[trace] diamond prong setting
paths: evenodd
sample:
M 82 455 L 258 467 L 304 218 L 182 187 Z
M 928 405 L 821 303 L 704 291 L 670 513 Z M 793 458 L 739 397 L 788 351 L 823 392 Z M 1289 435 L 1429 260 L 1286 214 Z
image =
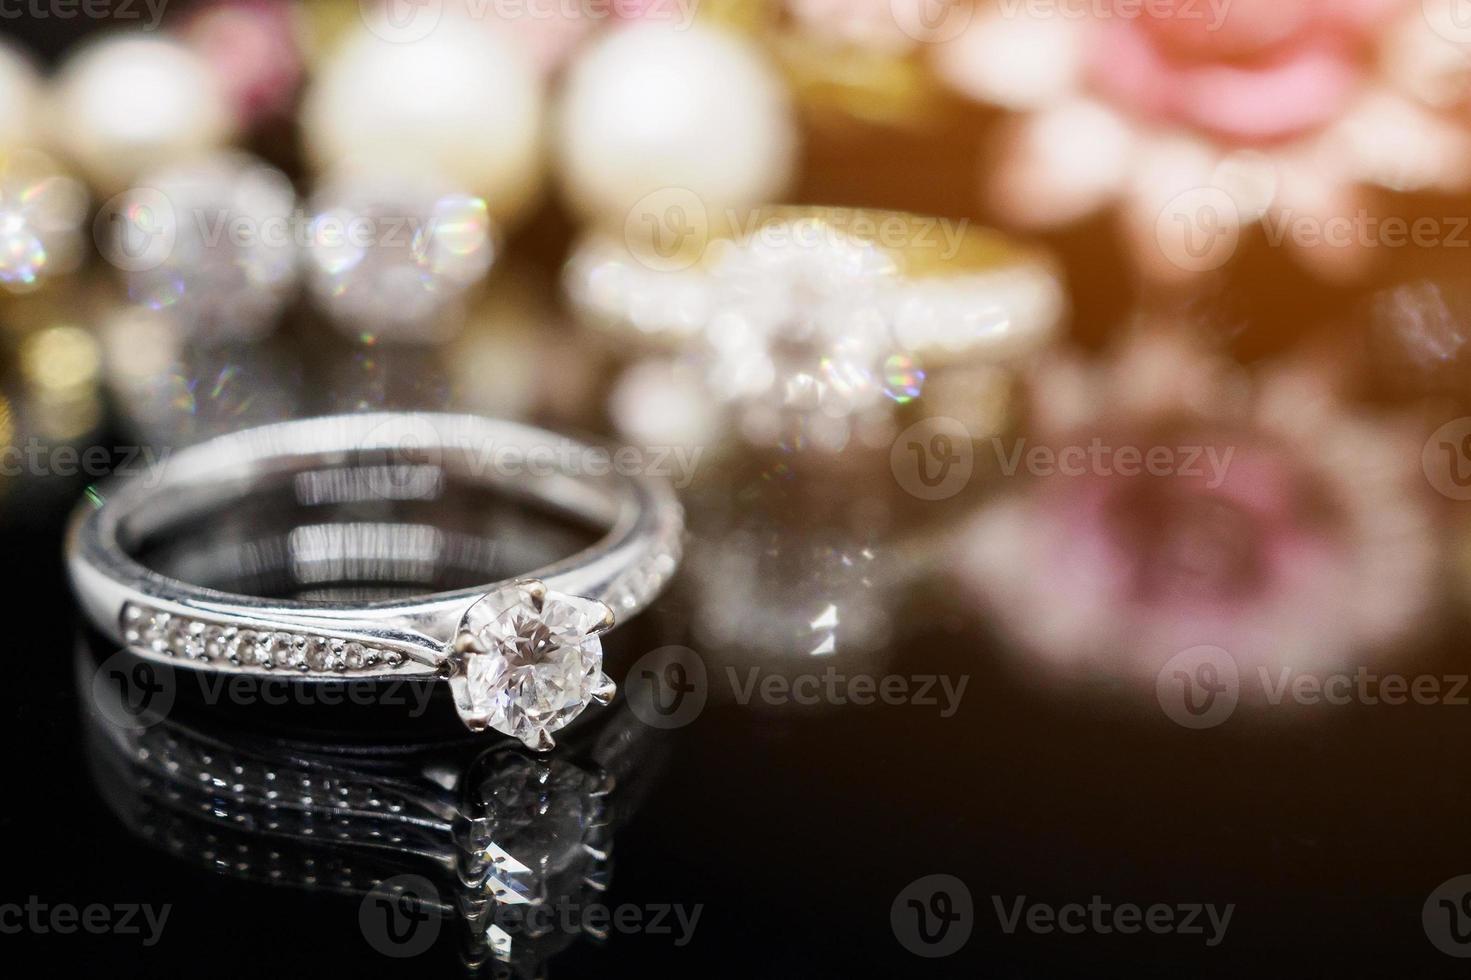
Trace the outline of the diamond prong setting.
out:
M 554 591 L 538 580 L 517 580 L 486 594 L 467 608 L 447 652 L 451 669 L 450 682 L 458 714 L 471 731 L 491 729 L 518 739 L 537 752 L 554 748 L 553 734 L 574 720 L 591 703 L 606 704 L 617 688 L 602 670 L 602 648 L 599 636 L 613 625 L 612 609 L 600 601 Z

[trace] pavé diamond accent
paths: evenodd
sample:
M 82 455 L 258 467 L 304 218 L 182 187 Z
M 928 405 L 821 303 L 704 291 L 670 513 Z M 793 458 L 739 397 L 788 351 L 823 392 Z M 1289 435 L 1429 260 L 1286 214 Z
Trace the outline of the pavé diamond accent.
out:
M 123 638 L 128 647 L 153 655 L 250 668 L 268 668 L 302 672 L 343 673 L 403 665 L 408 660 L 401 651 L 340 639 L 287 631 L 258 632 L 186 617 L 128 602 L 121 613 Z
M 468 727 L 476 731 L 490 728 L 523 741 L 528 746 L 542 751 L 553 747 L 552 733 L 566 726 L 593 701 L 605 704 L 614 695 L 614 683 L 602 672 L 602 647 L 598 635 L 613 626 L 613 611 L 601 602 L 548 590 L 541 581 L 527 580 L 496 590 L 477 601 L 464 614 L 453 646 L 451 683 L 458 711 Z

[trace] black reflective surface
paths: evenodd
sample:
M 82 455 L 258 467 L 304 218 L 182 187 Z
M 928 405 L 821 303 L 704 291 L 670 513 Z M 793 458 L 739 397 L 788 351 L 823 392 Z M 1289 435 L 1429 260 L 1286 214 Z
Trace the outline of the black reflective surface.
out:
M 1460 760 L 1471 714 L 1465 707 L 1346 706 L 1315 720 L 1262 726 L 1244 718 L 1204 732 L 1172 724 L 1146 692 L 1058 690 L 1016 681 L 999 667 L 983 624 L 933 588 L 897 614 L 889 643 L 842 669 L 911 679 L 936 673 L 967 680 L 957 711 L 942 718 L 943 704 L 796 704 L 756 694 L 740 705 L 752 662 L 765 675 L 816 673 L 810 651 L 766 649 L 756 663 L 677 636 L 692 626 L 690 591 L 682 586 L 653 612 L 641 643 L 691 643 L 708 669 L 709 702 L 690 725 L 645 733 L 662 747 L 657 770 L 644 773 L 637 806 L 617 823 L 596 898 L 611 908 L 700 910 L 689 933 L 610 928 L 602 939 L 579 927 L 531 967 L 488 959 L 482 969 L 561 976 L 1242 976 L 1457 976 L 1461 965 L 1431 946 L 1421 912 L 1438 885 L 1471 869 L 1471 846 L 1463 830 L 1471 796 Z M 11 668 L 4 684 L 7 774 L 0 828 L 5 844 L 6 930 L 26 906 L 169 906 L 156 943 L 143 934 L 27 928 L 3 941 L 36 953 L 35 970 L 58 975 L 99 969 L 116 976 L 390 975 L 464 975 L 465 933 L 449 928 L 427 952 L 397 960 L 375 950 L 360 920 L 366 892 L 314 886 L 343 870 L 422 869 L 424 860 L 378 847 L 368 857 L 238 823 L 240 802 L 191 788 L 183 813 L 156 805 L 87 718 L 95 701 L 85 680 L 107 647 L 76 655 L 77 620 L 63 582 L 55 511 L 6 529 L 11 566 L 24 572 L 7 610 Z M 1203 934 L 1035 931 L 1005 928 L 1025 895 L 1024 915 L 1036 904 L 1170 905 L 1181 928 L 1192 905 L 1233 906 L 1223 939 L 1215 946 L 1206 911 L 1196 913 Z M 289 708 L 216 710 L 183 699 L 164 721 L 252 759 L 275 731 L 301 741 Z M 958 953 L 934 960 L 913 954 L 901 940 L 922 910 L 938 942 L 940 914 L 959 915 L 959 905 L 904 890 L 936 873 L 962 880 L 972 897 L 972 934 Z M 404 728 L 378 705 L 335 709 L 334 728 L 368 745 Z M 549 794 L 532 840 L 554 839 L 582 820 L 578 794 Z M 449 704 L 430 705 L 432 739 L 450 739 L 448 770 L 471 765 L 481 749 L 455 741 Z M 361 752 L 352 766 L 398 766 L 409 742 L 397 738 L 385 761 Z M 1456 658 L 1423 655 L 1422 669 L 1455 674 Z M 594 740 L 613 726 L 601 717 L 587 731 Z

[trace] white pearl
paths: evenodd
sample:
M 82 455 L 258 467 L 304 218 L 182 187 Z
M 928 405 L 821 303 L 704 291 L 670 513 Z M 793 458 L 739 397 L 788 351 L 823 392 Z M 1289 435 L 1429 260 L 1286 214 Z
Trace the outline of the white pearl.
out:
M 306 92 L 301 113 L 302 129 L 309 153 L 319 168 L 408 172 L 433 171 L 463 189 L 485 199 L 493 214 L 504 219 L 523 209 L 535 195 L 540 176 L 544 104 L 542 84 L 532 63 L 501 34 L 447 12 L 425 36 L 394 40 L 392 31 L 357 30 L 327 60 Z
M 565 192 L 574 206 L 587 215 L 622 222 L 640 198 L 669 187 L 692 191 L 707 209 L 736 208 L 766 203 L 781 196 L 793 174 L 797 135 L 788 95 L 774 68 L 752 44 L 720 30 L 696 25 L 680 31 L 661 23 L 643 23 L 613 31 L 574 64 L 566 84 L 557 125 L 558 162 Z
M 39 78 L 29 59 L 18 49 L 0 39 L 0 151 L 36 142 L 36 105 L 40 88 Z
M 57 81 L 51 118 L 55 139 L 99 188 L 112 192 L 125 187 L 143 170 L 221 143 L 231 135 L 231 113 L 207 65 L 197 56 L 176 42 L 155 36 L 116 35 L 88 45 L 65 64 Z

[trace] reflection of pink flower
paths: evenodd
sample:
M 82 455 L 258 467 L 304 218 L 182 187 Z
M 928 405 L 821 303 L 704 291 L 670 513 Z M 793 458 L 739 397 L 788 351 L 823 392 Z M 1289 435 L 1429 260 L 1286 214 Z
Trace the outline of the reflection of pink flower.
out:
M 1038 410 L 1031 445 L 1045 445 L 1073 464 L 986 508 L 966 542 L 962 568 L 1007 631 L 1055 666 L 1090 667 L 1150 679 L 1173 654 L 1198 645 L 1222 646 L 1246 669 L 1275 664 L 1303 669 L 1344 667 L 1355 656 L 1403 635 L 1422 617 L 1433 582 L 1435 550 L 1418 467 L 1419 443 L 1384 423 L 1355 418 L 1335 397 L 1323 377 L 1301 370 L 1263 377 L 1255 390 L 1239 370 L 1175 340 L 1137 341 L 1114 361 L 1095 368 L 1060 360 L 1039 371 L 1034 392 Z M 1102 447 L 1084 464 L 1065 447 Z
M 993 203 L 1017 223 L 1043 226 L 1070 222 L 1117 201 L 1145 274 L 1172 279 L 1195 266 L 1185 254 L 1190 225 L 1159 220 L 1185 192 L 1215 188 L 1226 202 L 1196 224 L 1244 226 L 1282 213 L 1317 220 L 1359 213 L 1366 184 L 1401 190 L 1457 189 L 1471 178 L 1471 136 L 1458 122 L 1433 110 L 1406 49 L 1444 48 L 1421 14 L 1419 0 L 1235 0 L 1221 8 L 1183 0 L 1161 0 L 1161 4 L 1105 5 L 1101 14 L 1064 16 L 991 5 L 978 12 L 965 34 L 938 47 L 937 68 L 954 86 L 978 99 L 1026 114 L 1013 121 L 991 192 Z M 1356 242 L 1334 249 L 1317 248 L 1305 256 L 1325 271 L 1352 271 L 1364 257 Z M 1445 70 L 1426 57 L 1422 73 Z

